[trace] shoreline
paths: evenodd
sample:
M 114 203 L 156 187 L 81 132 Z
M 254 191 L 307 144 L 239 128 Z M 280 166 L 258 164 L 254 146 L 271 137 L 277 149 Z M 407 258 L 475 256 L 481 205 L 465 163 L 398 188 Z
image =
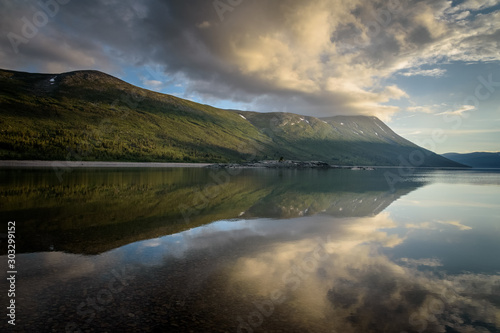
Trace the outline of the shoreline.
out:
M 128 162 L 106 161 L 57 161 L 35 160 L 0 160 L 0 168 L 13 168 L 17 167 L 30 168 L 53 168 L 57 169 L 70 168 L 202 168 L 225 169 L 241 168 L 250 169 L 262 168 L 279 169 L 340 169 L 363 170 L 386 169 L 403 169 L 406 167 L 396 166 L 367 166 L 361 165 L 357 166 L 341 165 L 331 165 L 325 162 L 311 161 L 286 161 L 282 163 L 275 161 L 265 161 L 250 163 L 189 163 L 167 162 Z M 415 167 L 415 169 L 444 170 L 487 170 L 496 168 L 474 168 L 436 167 Z
M 359 170 L 364 171 L 373 171 L 379 169 L 408 169 L 408 166 L 388 166 L 366 165 L 335 165 L 320 161 L 298 161 L 288 160 L 284 161 L 270 160 L 263 160 L 265 161 L 240 163 L 216 163 L 212 164 L 207 168 L 218 169 L 234 169 L 238 168 L 249 169 L 265 168 L 270 169 L 332 169 L 350 170 L 357 171 Z M 440 167 L 411 167 L 411 169 L 415 169 L 422 170 L 426 169 L 431 170 L 469 170 L 473 168 Z
M 118 162 L 96 161 L 54 161 L 32 160 L 0 160 L 0 168 L 5 167 L 31 167 L 35 168 L 42 167 L 67 168 L 93 168 L 91 167 L 100 168 L 176 168 L 180 167 L 189 168 L 203 168 L 211 165 L 214 163 L 183 163 L 161 162 Z

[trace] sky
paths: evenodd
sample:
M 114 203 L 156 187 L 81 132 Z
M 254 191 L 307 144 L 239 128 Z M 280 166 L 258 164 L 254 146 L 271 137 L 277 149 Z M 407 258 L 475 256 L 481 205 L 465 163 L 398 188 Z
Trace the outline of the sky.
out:
M 289 112 L 319 117 L 338 115 L 373 115 L 379 117 L 400 135 L 437 153 L 453 152 L 500 151 L 500 0 L 279 0 L 87 0 L 0 0 L 0 68 L 28 72 L 56 73 L 87 69 L 100 70 L 138 86 L 222 108 L 269 112 Z

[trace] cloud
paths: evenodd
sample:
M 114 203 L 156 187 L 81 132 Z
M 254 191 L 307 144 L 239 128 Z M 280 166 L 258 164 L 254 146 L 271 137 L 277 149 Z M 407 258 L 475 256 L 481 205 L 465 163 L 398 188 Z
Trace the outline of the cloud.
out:
M 26 287 L 24 291 L 26 307 L 35 307 L 41 301 L 36 296 L 62 285 L 68 295 L 76 295 L 75 305 L 62 313 L 73 314 L 79 304 L 89 297 L 97 297 L 100 288 L 107 288 L 116 276 L 113 269 L 137 286 L 149 285 L 146 294 L 182 284 L 182 288 L 174 288 L 165 295 L 183 296 L 193 313 L 205 308 L 212 303 L 234 305 L 229 315 L 232 324 L 241 315 L 247 323 L 250 314 L 265 305 L 270 314 L 263 316 L 261 329 L 268 329 L 268 323 L 278 323 L 283 331 L 304 331 L 312 326 L 318 331 L 357 332 L 385 332 L 418 331 L 441 332 L 448 330 L 459 332 L 480 332 L 483 327 L 497 327 L 500 323 L 498 315 L 498 298 L 500 294 L 500 274 L 448 273 L 444 264 L 432 257 L 397 258 L 398 251 L 389 251 L 406 240 L 398 233 L 399 225 L 385 212 L 372 217 L 354 218 L 335 218 L 325 215 L 310 216 L 307 224 L 301 218 L 284 220 L 266 219 L 220 221 L 176 234 L 134 243 L 94 257 L 60 253 L 37 253 L 24 255 Z M 269 301 L 276 293 L 285 299 L 269 311 Z M 161 280 L 150 282 L 154 272 L 160 272 Z M 203 295 L 216 296 L 207 302 Z M 187 263 L 177 270 L 179 262 Z M 462 225 L 453 221 L 444 224 Z
M 221 21 L 212 1 L 196 0 L 188 1 L 159 0 L 142 3 L 131 1 L 88 0 L 84 3 L 73 1 L 59 7 L 59 11 L 26 43 L 21 43 L 17 55 L 7 37 L 0 41 L 0 67 L 55 72 L 92 68 L 120 75 L 126 66 L 144 67 L 153 66 L 162 70 L 162 75 L 185 78 L 186 96 L 194 96 L 207 101 L 228 100 L 247 104 L 259 111 L 270 111 L 277 108 L 308 115 L 322 116 L 338 114 L 371 114 L 387 120 L 401 109 L 392 102 L 409 97 L 403 88 L 385 82 L 396 75 L 441 77 L 445 72 L 441 68 L 421 70 L 424 64 L 432 66 L 452 61 L 478 62 L 499 60 L 498 45 L 498 32 L 500 28 L 500 11 L 470 15 L 470 12 L 492 7 L 496 2 L 467 1 L 455 6 L 448 0 L 397 1 L 393 2 L 333 0 L 271 2 L 263 0 L 244 1 L 225 12 Z M 24 16 L 30 20 L 39 8 L 36 1 L 10 2 L 0 14 L 0 27 L 4 31 L 22 34 Z
M 401 73 L 401 75 L 409 77 L 412 76 L 416 76 L 418 75 L 423 76 L 438 77 L 442 77 L 446 73 L 445 69 L 436 68 L 434 69 L 429 70 L 415 69 L 411 70 Z
M 441 113 L 434 114 L 435 116 L 446 115 L 457 115 L 461 116 L 466 112 L 471 111 L 475 111 L 476 109 L 476 107 L 471 105 L 463 105 L 463 106 L 458 109 L 459 110 L 441 112 Z
M 206 29 L 211 27 L 211 23 L 207 21 L 204 21 L 196 26 L 201 29 Z
M 415 259 L 405 258 L 401 258 L 399 261 L 407 264 L 413 266 L 422 266 L 437 267 L 442 266 L 442 263 L 437 259 L 433 258 Z
M 149 87 L 156 88 L 161 87 L 159 86 L 163 85 L 163 82 L 156 80 L 145 80 L 144 79 L 143 84 Z
M 498 0 L 466 0 L 460 4 L 450 10 L 450 12 L 453 12 L 467 10 L 471 10 L 476 11 L 485 9 L 498 5 Z
M 460 221 L 435 221 L 442 224 L 454 226 L 458 228 L 460 229 L 458 230 L 471 230 L 472 228 L 468 226 L 461 224 Z
M 440 105 L 425 105 L 421 106 L 417 106 L 407 107 L 406 110 L 410 112 L 420 113 L 424 113 L 431 114 L 435 113 L 436 108 L 441 107 Z
M 471 227 L 461 224 L 460 221 L 435 221 L 431 222 L 424 222 L 416 224 L 406 224 L 405 228 L 411 229 L 432 230 L 441 230 L 441 229 L 438 224 L 457 227 L 457 228 L 462 231 L 469 230 L 473 229 Z
M 403 258 L 393 261 L 376 246 L 390 247 L 405 240 L 385 231 L 397 227 L 387 213 L 372 218 L 325 220 L 320 216 L 315 217 L 315 226 L 321 225 L 323 237 L 314 238 L 304 234 L 292 241 L 276 239 L 261 250 L 240 257 L 228 277 L 227 286 L 235 286 L 235 299 L 239 299 L 241 290 L 252 290 L 254 302 L 264 302 L 277 292 L 286 299 L 280 306 L 280 312 L 293 311 L 294 316 L 286 319 L 295 327 L 301 327 L 313 322 L 339 332 L 384 331 L 420 331 L 439 332 L 451 329 L 461 332 L 474 330 L 466 322 L 498 323 L 497 306 L 493 299 L 475 295 L 498 295 L 498 285 L 500 278 L 498 274 L 488 275 L 467 273 L 448 276 L 440 260 L 433 258 Z

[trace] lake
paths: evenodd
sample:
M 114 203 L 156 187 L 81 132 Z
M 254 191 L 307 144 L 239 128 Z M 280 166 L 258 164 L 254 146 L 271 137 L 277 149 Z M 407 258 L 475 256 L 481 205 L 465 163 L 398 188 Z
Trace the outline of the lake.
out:
M 59 175 L 49 168 L 2 168 L 0 172 L 1 214 L 4 227 L 10 221 L 16 221 L 16 283 L 15 287 L 16 331 L 31 332 L 338 332 L 500 332 L 500 172 L 491 170 L 412 170 L 378 169 L 373 171 L 329 170 L 208 169 L 198 168 L 148 169 L 76 169 Z M 7 230 L 2 230 L 1 265 L 7 272 Z M 10 288 L 4 278 L 0 283 L 2 295 Z M 4 313 L 0 329 L 9 327 Z

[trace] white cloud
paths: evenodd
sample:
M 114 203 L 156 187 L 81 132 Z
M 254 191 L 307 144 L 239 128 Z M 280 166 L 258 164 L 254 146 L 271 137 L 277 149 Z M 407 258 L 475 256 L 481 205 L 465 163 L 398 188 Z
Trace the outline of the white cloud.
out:
M 449 225 L 457 227 L 460 230 L 471 230 L 472 228 L 468 226 L 461 224 L 460 221 L 435 221 L 441 224 Z
M 463 106 L 456 110 L 452 111 L 447 111 L 435 114 L 435 116 L 446 115 L 458 115 L 462 116 L 465 112 L 471 111 L 475 111 L 476 109 L 476 107 L 471 105 L 463 105 Z
M 442 221 L 439 220 L 431 222 L 426 222 L 410 224 L 406 224 L 405 228 L 411 229 L 432 230 L 441 230 L 440 226 L 438 225 L 446 225 L 456 227 L 462 231 L 469 230 L 473 229 L 471 227 L 461 224 L 460 221 Z
M 416 69 L 412 69 L 405 72 L 401 73 L 401 75 L 409 77 L 412 76 L 423 76 L 438 77 L 442 77 L 446 73 L 445 69 L 436 68 L 434 69 L 428 70 Z
M 464 11 L 462 12 L 461 12 L 453 16 L 453 19 L 457 21 L 463 20 L 463 19 L 467 18 L 470 14 L 470 12 L 468 11 Z
M 438 105 L 424 105 L 422 106 L 417 106 L 407 107 L 406 110 L 410 112 L 420 113 L 424 113 L 431 114 L 435 113 L 436 109 L 442 106 Z
M 149 87 L 156 88 L 160 87 L 163 83 L 163 82 L 156 80 L 144 80 L 143 83 L 144 85 Z

